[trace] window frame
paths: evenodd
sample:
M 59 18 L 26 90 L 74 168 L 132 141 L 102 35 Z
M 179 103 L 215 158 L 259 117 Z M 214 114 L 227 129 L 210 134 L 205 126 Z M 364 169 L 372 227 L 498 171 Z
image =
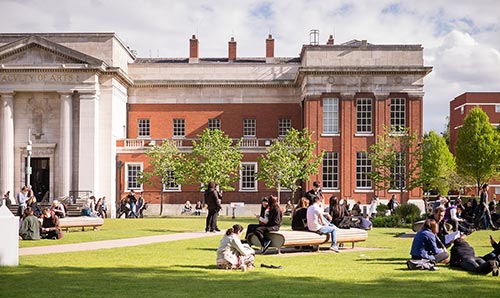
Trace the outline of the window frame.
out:
M 256 162 L 243 162 L 240 164 L 239 177 L 239 191 L 242 192 L 254 192 L 258 191 L 258 180 L 256 180 L 256 175 L 258 168 L 258 163 Z M 250 165 L 254 167 L 253 172 L 254 181 L 253 179 L 254 187 L 252 188 L 244 187 L 243 174 L 244 174 L 243 169 L 243 167 L 249 165 Z
M 396 181 L 396 177 L 403 175 L 403 177 L 406 177 L 406 156 L 405 152 L 396 152 L 395 154 L 397 155 L 395 159 L 395 163 L 391 169 L 390 178 L 390 184 L 389 189 L 392 190 L 399 190 L 401 181 L 402 180 L 398 179 Z M 406 181 L 407 180 L 403 179 L 403 190 L 406 190 Z
M 182 189 L 180 184 L 175 183 L 175 178 L 173 183 L 177 184 L 176 185 L 176 187 L 169 187 L 171 186 L 166 187 L 167 185 L 163 183 L 162 185 L 164 193 L 165 192 L 180 192 Z M 167 171 L 169 175 L 173 175 L 173 172 L 175 171 L 169 170 Z
M 391 133 L 396 134 L 404 134 L 407 127 L 407 102 L 406 98 L 402 97 L 390 97 L 390 128 Z
M 292 127 L 292 123 L 290 118 L 287 118 L 283 117 L 278 120 L 278 137 L 285 138 L 289 130 L 291 130 Z
M 355 172 L 356 177 L 355 182 L 356 180 L 356 189 L 363 190 L 369 190 L 373 189 L 373 182 L 370 177 L 370 173 L 372 172 L 372 162 L 369 158 L 368 152 L 359 151 L 361 152 L 356 152 L 356 174 Z
M 138 173 L 143 171 L 143 163 L 137 162 L 127 162 L 124 167 L 125 171 L 125 182 L 126 188 L 125 186 L 125 191 L 128 192 L 131 190 L 138 191 L 142 191 L 143 189 L 143 184 L 139 184 L 136 180 L 139 176 L 138 174 L 134 179 L 136 181 L 128 181 L 132 178 L 130 175 L 129 168 L 133 166 L 135 167 L 139 167 L 139 170 L 136 170 L 137 174 Z M 132 182 L 138 185 L 137 187 L 130 187 L 131 182 Z
M 326 151 L 323 156 L 322 165 L 322 188 L 325 190 L 339 190 L 339 172 L 340 174 L 339 168 L 340 164 L 339 163 L 339 153 L 334 151 Z M 325 162 L 329 162 L 327 161 L 331 160 L 331 164 L 325 166 Z M 332 179 L 328 179 L 324 175 L 332 176 Z
M 373 99 L 368 97 L 361 97 L 356 99 L 356 134 L 373 134 Z M 364 107 L 368 108 L 365 110 L 359 110 Z M 364 121 L 364 123 L 359 123 Z
M 185 138 L 186 132 L 186 122 L 184 118 L 174 118 L 173 121 L 173 129 L 172 134 L 173 138 Z M 182 134 L 179 134 L 177 133 L 182 132 Z
M 243 137 L 246 138 L 256 138 L 256 119 L 254 118 L 244 118 L 243 121 Z M 252 133 L 253 131 L 253 134 L 249 134 L 247 133 Z
M 330 134 L 337 134 L 340 132 L 339 125 L 339 115 L 340 101 L 338 97 L 326 97 L 322 99 L 323 110 L 322 108 L 322 133 L 327 135 Z
M 138 128 L 137 134 L 138 138 L 147 139 L 149 139 L 151 136 L 151 123 L 149 118 L 140 118 L 138 119 L 137 120 L 137 130 Z M 147 135 L 142 132 L 146 130 L 147 130 Z M 145 122 L 147 121 L 147 126 L 146 123 L 142 123 Z M 141 123 L 143 124 L 142 126 Z

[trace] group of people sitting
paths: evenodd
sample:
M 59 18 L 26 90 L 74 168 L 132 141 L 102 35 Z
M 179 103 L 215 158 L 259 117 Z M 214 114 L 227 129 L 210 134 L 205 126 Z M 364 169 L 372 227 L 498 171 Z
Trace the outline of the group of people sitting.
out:
M 184 204 L 183 208 L 181 212 L 181 214 L 188 214 L 200 216 L 201 215 L 203 211 L 207 209 L 207 206 L 202 206 L 204 205 L 200 202 L 202 201 L 197 201 L 194 207 L 194 211 L 193 212 L 193 207 L 189 200 Z
M 38 217 L 34 215 L 34 209 L 31 207 L 26 207 L 23 212 L 20 225 L 19 233 L 20 239 L 27 240 L 54 239 L 59 239 L 63 237 L 63 233 L 60 227 L 59 222 L 59 218 L 56 213 L 53 209 L 47 207 L 43 208 L 41 215 Z
M 92 216 L 96 217 L 107 218 L 107 203 L 105 195 L 101 198 L 96 199 L 96 197 L 94 196 L 90 196 L 85 200 L 81 210 L 81 215 L 84 216 Z
M 487 274 L 491 272 L 496 276 L 498 275 L 498 268 L 500 260 L 500 246 L 490 235 L 490 242 L 494 250 L 483 257 L 476 256 L 474 250 L 465 239 L 466 233 L 462 232 L 455 226 L 456 231 L 449 233 L 446 228 L 446 222 L 445 218 L 447 211 L 446 207 L 438 206 L 424 223 L 420 231 L 417 232 L 413 240 L 410 252 L 411 259 L 406 262 L 409 269 L 425 269 L 436 270 L 440 268 L 434 266 L 438 263 L 449 263 L 450 266 L 460 268 L 464 270 L 482 274 Z M 449 254 L 447 248 L 451 246 Z

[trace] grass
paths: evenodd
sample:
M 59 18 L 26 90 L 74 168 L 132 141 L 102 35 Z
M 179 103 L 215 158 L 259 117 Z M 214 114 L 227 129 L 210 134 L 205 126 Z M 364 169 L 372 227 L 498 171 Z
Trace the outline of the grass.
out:
M 195 239 L 105 250 L 20 257 L 19 267 L 0 267 L 0 297 L 31 297 L 49 295 L 64 297 L 129 297 L 133 296 L 156 297 L 354 297 L 497 297 L 500 279 L 496 277 L 476 275 L 442 266 L 440 271 L 407 271 L 405 265 L 412 239 L 395 237 L 410 230 L 400 228 L 377 228 L 369 232 L 369 238 L 365 243 L 358 243 L 356 247 L 379 248 L 375 250 L 344 251 L 338 255 L 332 252 L 256 255 L 257 269 L 249 272 L 215 270 L 215 254 L 221 234 Z M 116 226 L 109 225 L 109 229 L 121 233 L 120 228 L 132 229 L 131 235 L 143 235 L 163 228 L 168 232 L 191 230 L 201 230 L 205 227 L 202 218 L 164 218 L 141 220 L 117 220 Z M 471 235 L 468 240 L 479 255 L 490 251 L 488 237 L 489 231 L 480 231 Z M 220 226 L 225 229 L 235 222 L 245 225 L 255 220 L 221 218 Z M 282 265 L 284 269 L 269 269 L 259 267 L 261 263 Z M 75 233 L 75 238 L 85 238 L 85 233 Z M 493 232 L 496 239 L 500 238 L 500 232 Z

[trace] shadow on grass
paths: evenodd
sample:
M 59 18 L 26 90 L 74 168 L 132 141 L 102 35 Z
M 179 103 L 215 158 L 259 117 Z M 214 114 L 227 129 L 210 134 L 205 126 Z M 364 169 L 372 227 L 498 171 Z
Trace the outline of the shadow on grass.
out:
M 256 269 L 250 272 L 217 270 L 214 265 L 183 264 L 166 267 L 100 267 L 96 268 L 68 267 L 25 266 L 0 268 L 1 276 L 0 291 L 2 297 L 34 297 L 53 296 L 56 291 L 58 297 L 221 297 L 397 297 L 450 297 L 458 293 L 463 297 L 495 297 L 498 289 L 495 282 L 464 279 L 457 283 L 454 276 L 443 276 L 438 279 L 429 281 L 424 277 L 437 273 L 425 271 L 394 270 L 390 277 L 386 275 L 353 283 L 352 279 L 342 278 L 342 273 L 331 272 L 327 279 L 319 272 L 310 272 L 305 275 L 283 276 L 287 272 L 286 268 L 278 271 Z M 29 280 L 29 289 L 20 285 L 25 285 Z
M 405 267 L 406 269 L 406 261 L 409 259 L 405 258 L 374 258 L 366 259 L 368 258 L 365 258 L 361 259 L 356 259 L 356 261 L 360 262 L 364 262 L 368 264 L 388 264 L 401 265 Z

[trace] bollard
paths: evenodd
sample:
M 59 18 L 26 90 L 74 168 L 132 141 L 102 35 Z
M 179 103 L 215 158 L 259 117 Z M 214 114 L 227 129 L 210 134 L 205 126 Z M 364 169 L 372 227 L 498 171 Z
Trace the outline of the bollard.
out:
M 19 217 L 13 215 L 7 207 L 4 201 L 0 209 L 0 266 L 17 266 L 19 263 Z

